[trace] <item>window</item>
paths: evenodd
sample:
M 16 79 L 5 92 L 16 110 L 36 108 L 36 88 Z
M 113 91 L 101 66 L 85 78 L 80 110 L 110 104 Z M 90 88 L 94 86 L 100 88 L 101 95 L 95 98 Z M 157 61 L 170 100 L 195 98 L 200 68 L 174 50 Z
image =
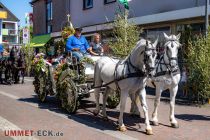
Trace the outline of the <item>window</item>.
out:
M 87 9 L 93 8 L 93 0 L 83 0 L 83 8 L 84 10 Z
M 48 25 L 47 28 L 47 33 L 51 33 L 52 31 L 52 25 Z
M 4 30 L 6 27 L 6 26 L 3 22 L 2 27 Z
M 49 21 L 53 19 L 53 18 L 52 15 L 53 17 L 52 12 L 53 14 L 52 9 L 52 2 L 53 1 L 49 0 L 47 2 L 46 8 L 47 12 L 47 21 Z
M 104 4 L 107 4 L 112 3 L 117 1 L 115 0 L 104 0 Z

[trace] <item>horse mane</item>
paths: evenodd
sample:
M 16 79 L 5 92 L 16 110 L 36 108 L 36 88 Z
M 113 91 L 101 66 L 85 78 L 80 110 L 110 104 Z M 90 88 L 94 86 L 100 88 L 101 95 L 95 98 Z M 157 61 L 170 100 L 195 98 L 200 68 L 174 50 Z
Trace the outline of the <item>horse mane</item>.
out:
M 130 54 L 126 57 L 125 61 L 128 60 L 131 55 L 141 47 L 142 49 L 142 47 L 146 47 L 146 40 L 145 39 L 140 39 L 136 44 L 134 48 L 132 50 Z M 152 42 L 147 40 L 150 44 Z M 144 44 L 144 42 L 145 42 L 145 43 Z

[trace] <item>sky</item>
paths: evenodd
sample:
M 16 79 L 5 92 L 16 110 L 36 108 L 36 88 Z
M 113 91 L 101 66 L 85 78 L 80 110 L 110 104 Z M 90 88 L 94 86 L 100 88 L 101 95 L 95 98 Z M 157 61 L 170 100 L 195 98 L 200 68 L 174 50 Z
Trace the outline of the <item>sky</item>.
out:
M 30 4 L 28 3 L 32 0 L 0 0 L 0 2 L 1 2 L 16 16 L 20 21 L 20 25 L 22 28 L 25 24 L 25 13 L 32 12 L 32 8 Z

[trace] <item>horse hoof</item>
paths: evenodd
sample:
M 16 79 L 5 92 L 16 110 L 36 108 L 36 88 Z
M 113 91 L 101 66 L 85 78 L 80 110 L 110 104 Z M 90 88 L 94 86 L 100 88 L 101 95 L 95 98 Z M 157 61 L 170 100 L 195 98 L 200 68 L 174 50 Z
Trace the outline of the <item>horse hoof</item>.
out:
M 152 125 L 157 126 L 159 126 L 159 123 L 155 121 L 152 121 Z
M 179 128 L 179 127 L 178 123 L 171 123 L 172 128 Z
M 96 117 L 99 113 L 99 111 L 98 110 L 94 110 L 93 113 Z
M 153 135 L 153 133 L 151 129 L 146 129 L 146 134 L 149 135 Z
M 118 130 L 119 128 L 119 131 L 123 132 L 127 131 L 127 130 L 126 126 L 119 126 Z

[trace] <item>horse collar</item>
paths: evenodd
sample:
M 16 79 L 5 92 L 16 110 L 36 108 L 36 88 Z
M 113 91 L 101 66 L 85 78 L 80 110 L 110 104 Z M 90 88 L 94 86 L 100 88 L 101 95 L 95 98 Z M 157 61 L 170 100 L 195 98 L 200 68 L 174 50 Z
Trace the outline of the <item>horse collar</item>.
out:
M 145 72 L 144 72 L 132 64 L 132 63 L 129 56 L 128 63 L 128 69 L 129 67 L 129 65 L 136 71 L 134 72 L 140 73 L 144 73 L 145 75 Z M 130 73 L 130 69 L 129 69 L 129 73 Z

